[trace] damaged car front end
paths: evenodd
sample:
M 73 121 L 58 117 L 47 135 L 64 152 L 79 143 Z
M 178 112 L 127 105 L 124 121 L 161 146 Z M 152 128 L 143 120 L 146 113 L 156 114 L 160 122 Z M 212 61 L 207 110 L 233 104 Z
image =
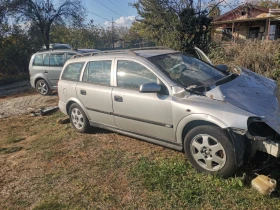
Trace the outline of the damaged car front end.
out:
M 279 91 L 276 82 L 272 80 L 257 74 L 249 70 L 239 68 L 240 74 L 233 80 L 231 82 L 220 85 L 206 92 L 206 96 L 210 98 L 228 103 L 248 112 L 252 115 L 247 119 L 247 128 L 239 130 L 238 132 L 246 136 L 251 142 L 251 158 L 255 155 L 256 151 L 261 151 L 276 157 L 280 157 L 280 118 L 279 95 Z
M 182 53 L 176 53 L 149 58 L 151 61 L 174 82 L 172 89 L 175 116 L 181 116 L 177 118 L 175 117 L 175 123 L 178 123 L 176 134 L 177 139 L 183 143 L 186 155 L 194 167 L 201 171 L 210 173 L 214 172 L 226 177 L 233 173 L 234 169 L 233 162 L 231 167 L 223 164 L 221 160 L 226 156 L 226 161 L 231 161 L 230 157 L 234 159 L 234 165 L 238 167 L 245 162 L 249 161 L 255 156 L 257 151 L 263 152 L 278 158 L 280 155 L 280 115 L 279 94 L 278 87 L 275 81 L 255 73 L 247 69 L 236 67 L 236 73 L 230 73 L 226 68 L 220 69 L 194 58 L 188 56 Z M 219 142 L 219 138 L 216 134 L 221 136 L 221 156 L 219 153 L 211 154 L 211 148 L 217 147 L 215 142 Z M 226 138 L 230 140 L 230 144 L 223 143 L 223 134 L 226 134 Z M 195 142 L 198 135 L 204 140 Z M 207 134 L 208 141 L 205 145 L 204 138 Z M 233 150 L 234 156 L 223 154 L 226 153 L 230 154 Z M 215 166 L 217 170 L 212 170 L 211 166 Z M 210 144 L 212 138 L 213 140 L 213 145 Z M 224 132 L 219 132 L 220 128 Z M 216 166 L 220 164 L 220 168 Z

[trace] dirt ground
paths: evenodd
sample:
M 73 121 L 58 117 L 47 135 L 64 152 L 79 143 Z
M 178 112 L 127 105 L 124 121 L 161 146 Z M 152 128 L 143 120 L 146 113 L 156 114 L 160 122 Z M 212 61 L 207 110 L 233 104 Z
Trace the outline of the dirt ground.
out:
M 0 119 L 3 118 L 17 115 L 22 114 L 27 114 L 40 108 L 52 106 L 57 106 L 58 98 L 56 92 L 50 96 L 42 96 L 39 94 L 30 86 L 29 81 L 24 81 L 20 82 L 9 84 L 11 85 L 0 86 Z

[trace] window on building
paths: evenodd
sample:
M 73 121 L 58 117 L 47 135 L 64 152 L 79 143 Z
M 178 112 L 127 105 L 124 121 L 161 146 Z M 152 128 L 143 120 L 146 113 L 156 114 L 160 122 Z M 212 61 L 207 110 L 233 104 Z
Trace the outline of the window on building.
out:
M 232 32 L 232 28 L 224 28 L 222 31 L 222 41 L 231 41 L 233 38 Z
M 249 28 L 249 38 L 252 39 L 258 39 L 259 31 L 260 31 L 260 27 L 253 27 Z

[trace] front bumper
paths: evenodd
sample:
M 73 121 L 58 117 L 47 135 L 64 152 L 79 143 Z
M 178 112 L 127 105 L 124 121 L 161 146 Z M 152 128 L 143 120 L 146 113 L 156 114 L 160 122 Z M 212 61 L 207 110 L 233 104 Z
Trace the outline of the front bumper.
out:
M 227 128 L 228 135 L 230 136 L 232 142 L 234 147 L 234 151 L 236 155 L 235 161 L 237 166 L 241 166 L 243 163 L 243 161 L 247 161 L 254 157 L 257 151 L 259 151 L 264 152 L 277 158 L 280 157 L 280 141 L 276 140 L 274 141 L 267 139 L 263 138 L 259 139 L 251 136 L 246 135 L 246 131 L 244 130 L 233 128 Z
M 271 155 L 275 157 L 279 157 L 280 155 L 280 142 L 277 142 L 269 140 L 254 140 L 253 143 L 255 147 L 256 150 L 259 151 L 264 152 Z

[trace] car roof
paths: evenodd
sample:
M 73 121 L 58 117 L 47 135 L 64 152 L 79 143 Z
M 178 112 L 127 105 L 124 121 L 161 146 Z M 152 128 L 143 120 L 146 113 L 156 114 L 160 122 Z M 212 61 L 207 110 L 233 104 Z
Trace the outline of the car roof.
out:
M 36 52 L 35 54 L 39 54 L 50 53 L 65 53 L 65 52 L 80 53 L 75 50 L 71 49 L 51 49 L 49 50 L 44 50 Z
M 84 61 L 89 59 L 89 57 L 93 56 L 96 58 L 102 58 L 110 56 L 117 57 L 125 57 L 123 56 L 132 57 L 140 57 L 147 58 L 165 54 L 171 54 L 169 53 L 180 52 L 169 48 L 163 47 L 148 47 L 146 48 L 138 48 L 121 50 L 117 50 L 101 51 L 94 52 L 88 53 L 78 54 L 72 57 L 70 60 L 75 59 L 75 61 Z
M 173 53 L 177 51 L 173 50 L 164 50 L 158 49 L 160 50 L 136 50 L 132 52 L 136 53 L 139 56 L 146 58 L 152 57 L 160 55 Z

